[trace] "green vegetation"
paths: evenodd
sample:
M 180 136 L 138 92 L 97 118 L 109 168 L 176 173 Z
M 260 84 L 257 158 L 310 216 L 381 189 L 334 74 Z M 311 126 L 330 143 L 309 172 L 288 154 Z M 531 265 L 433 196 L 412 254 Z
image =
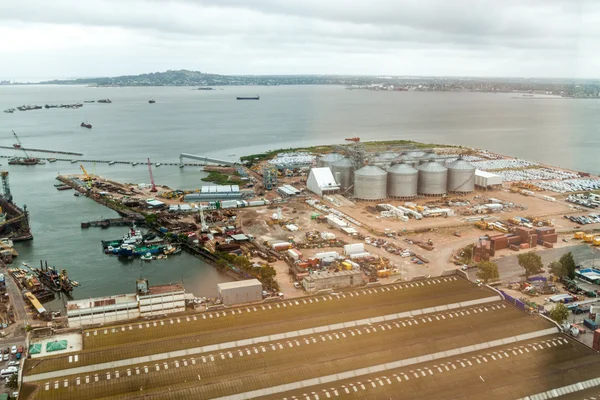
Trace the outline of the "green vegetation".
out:
M 528 277 L 537 273 L 539 273 L 543 266 L 541 258 L 537 253 L 531 251 L 526 253 L 520 254 L 518 256 L 518 262 L 521 267 L 525 269 L 525 276 Z
M 555 305 L 555 306 L 550 312 L 549 314 L 550 318 L 560 324 L 567 320 L 569 314 L 569 310 L 563 303 L 559 303 Z
M 243 180 L 236 178 L 236 176 L 240 176 L 236 173 L 231 175 L 216 171 L 210 171 L 208 176 L 202 179 L 202 181 L 214 183 L 220 185 L 239 185 L 243 184 Z
M 158 218 L 156 214 L 152 213 L 145 216 L 145 220 L 147 225 L 150 226 L 154 225 L 157 221 Z
M 18 388 L 18 374 L 12 374 L 8 379 L 7 384 L 6 382 L 6 387 L 10 389 L 15 390 Z
M 570 279 L 574 279 L 576 266 L 573 256 L 571 252 L 570 252 L 563 255 L 558 261 L 553 261 L 547 266 L 551 273 L 558 277 L 567 277 Z
M 271 266 L 267 264 L 259 268 L 254 268 L 248 258 L 244 256 L 238 256 L 224 252 L 213 253 L 219 257 L 216 263 L 216 269 L 223 270 L 232 265 L 239 269 L 244 271 L 257 279 L 267 287 L 276 290 L 280 289 L 275 279 L 276 273 L 275 269 Z
M 477 277 L 486 283 L 491 280 L 495 280 L 499 279 L 498 267 L 496 263 L 488 261 L 482 261 L 478 266 Z

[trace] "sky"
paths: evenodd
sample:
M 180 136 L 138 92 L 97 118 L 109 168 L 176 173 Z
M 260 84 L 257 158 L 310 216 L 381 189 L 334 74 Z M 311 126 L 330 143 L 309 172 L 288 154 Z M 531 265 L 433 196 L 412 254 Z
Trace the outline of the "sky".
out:
M 313 74 L 546 77 L 581 78 L 598 78 L 600 71 L 600 1 L 592 0 L 158 0 L 0 0 L 0 79 L 98 77 L 184 69 L 220 74 Z

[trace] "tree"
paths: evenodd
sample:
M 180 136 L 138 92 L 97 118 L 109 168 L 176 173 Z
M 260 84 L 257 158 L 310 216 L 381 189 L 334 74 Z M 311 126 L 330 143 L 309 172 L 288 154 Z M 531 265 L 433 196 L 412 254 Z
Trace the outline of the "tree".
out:
M 267 285 L 272 288 L 277 288 L 277 286 L 274 281 L 274 277 L 276 276 L 276 271 L 272 266 L 268 265 L 264 265 L 260 270 L 260 279 L 262 283 Z
M 518 262 L 521 267 L 525 269 L 525 276 L 528 277 L 539 272 L 542 269 L 543 265 L 541 258 L 539 255 L 532 251 L 518 255 Z
M 565 254 L 559 259 L 559 263 L 563 266 L 564 276 L 569 276 L 569 279 L 573 279 L 575 278 L 575 274 L 576 266 L 575 261 L 571 252 L 569 252 Z
M 157 215 L 153 213 L 154 214 L 149 214 L 145 216 L 146 225 L 151 226 L 157 222 L 158 216 Z
M 561 324 L 567 320 L 569 313 L 569 311 L 567 307 L 562 303 L 557 303 L 555 307 L 551 310 L 549 314 L 550 318 L 560 324 Z
M 226 260 L 222 259 L 218 259 L 216 263 L 216 268 L 221 271 L 227 268 L 228 264 Z
M 558 261 L 552 261 L 548 266 L 548 270 L 554 275 L 561 278 L 567 275 L 567 274 L 562 264 Z
M 488 261 L 482 261 L 478 266 L 477 277 L 486 283 L 491 280 L 499 279 L 498 267 L 496 263 Z
M 9 377 L 7 382 L 6 385 L 9 389 L 16 390 L 18 387 L 18 374 L 15 373 Z

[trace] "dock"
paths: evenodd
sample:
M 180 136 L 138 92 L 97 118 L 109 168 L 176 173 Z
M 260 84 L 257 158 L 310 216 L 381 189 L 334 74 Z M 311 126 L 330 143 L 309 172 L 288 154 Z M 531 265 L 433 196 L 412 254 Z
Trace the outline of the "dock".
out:
M 82 153 L 63 151 L 54 150 L 42 149 L 28 148 L 20 147 L 22 148 L 17 148 L 13 146 L 0 146 L 1 149 L 20 150 L 34 152 L 50 153 L 55 154 L 61 154 L 68 155 L 81 156 L 84 154 Z
M 98 227 L 102 228 L 115 227 L 127 226 L 131 227 L 135 224 L 139 224 L 145 221 L 143 218 L 108 218 L 110 219 L 105 219 L 93 221 L 85 222 L 81 222 L 81 228 Z

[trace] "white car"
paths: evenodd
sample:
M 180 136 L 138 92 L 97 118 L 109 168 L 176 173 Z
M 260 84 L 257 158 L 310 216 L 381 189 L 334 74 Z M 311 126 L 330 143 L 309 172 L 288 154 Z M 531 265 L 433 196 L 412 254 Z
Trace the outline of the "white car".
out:
M 14 366 L 18 368 L 20 367 L 20 361 L 13 360 L 15 361 L 10 361 L 8 362 L 8 366 Z
M 17 352 L 17 346 L 15 345 L 14 344 L 11 348 L 11 354 L 16 354 Z
M 8 361 L 9 359 L 9 354 L 4 354 L 3 357 L 3 361 Z
M 300 289 L 302 286 L 301 287 L 300 283 L 296 282 L 293 284 L 296 289 Z

